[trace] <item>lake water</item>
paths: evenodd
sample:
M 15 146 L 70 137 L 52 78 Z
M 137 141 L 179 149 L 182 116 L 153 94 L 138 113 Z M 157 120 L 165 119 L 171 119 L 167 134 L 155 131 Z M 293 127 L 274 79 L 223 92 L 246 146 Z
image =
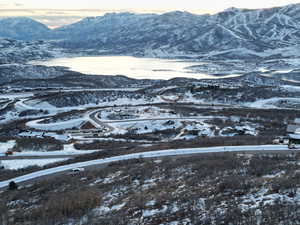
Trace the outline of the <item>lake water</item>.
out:
M 95 56 L 91 57 L 81 57 L 59 58 L 51 59 L 47 61 L 35 61 L 31 63 L 35 65 L 56 66 L 62 66 L 67 67 L 71 70 L 79 72 L 86 74 L 101 75 L 124 75 L 132 78 L 139 79 L 170 79 L 176 77 L 184 77 L 201 79 L 212 78 L 223 78 L 219 76 L 217 77 L 211 75 L 200 73 L 195 73 L 185 68 L 201 64 L 201 62 L 194 62 L 174 60 L 165 59 L 149 58 L 141 58 L 126 56 Z

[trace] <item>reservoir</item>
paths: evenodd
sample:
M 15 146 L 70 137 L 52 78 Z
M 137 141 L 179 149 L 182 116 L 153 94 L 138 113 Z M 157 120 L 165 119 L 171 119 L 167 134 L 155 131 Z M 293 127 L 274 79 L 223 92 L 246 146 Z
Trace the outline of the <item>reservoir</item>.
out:
M 203 64 L 203 62 L 195 62 L 172 59 L 146 58 L 140 58 L 128 56 L 94 56 L 90 57 L 78 57 L 60 58 L 56 58 L 45 61 L 35 61 L 30 63 L 35 65 L 56 66 L 60 66 L 67 67 L 71 70 L 85 74 L 96 75 L 124 75 L 131 78 L 140 79 L 163 79 L 165 80 L 177 77 L 181 77 L 201 79 L 211 79 L 222 78 L 225 76 L 215 76 L 203 73 L 199 73 L 188 69 L 188 67 Z M 235 75 L 225 77 L 231 77 Z

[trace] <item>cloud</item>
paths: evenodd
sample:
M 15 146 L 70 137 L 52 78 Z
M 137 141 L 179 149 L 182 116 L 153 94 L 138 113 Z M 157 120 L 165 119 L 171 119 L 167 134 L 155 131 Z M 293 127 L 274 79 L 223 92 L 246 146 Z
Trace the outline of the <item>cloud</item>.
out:
M 46 25 L 50 28 L 55 28 L 60 27 L 64 25 L 71 24 L 80 20 L 84 18 L 80 16 L 32 16 L 31 18 L 40 22 Z
M 25 5 L 20 3 L 15 2 L 14 5 L 14 6 L 19 7 L 21 7 Z
M 13 17 L 18 16 L 29 17 L 42 23 L 51 28 L 54 28 L 73 23 L 78 21 L 91 14 L 89 13 L 86 14 L 84 13 L 75 12 L 65 11 L 42 10 L 24 9 L 14 9 L 8 10 L 0 9 L 0 18 L 7 17 Z M 100 15 L 102 14 L 96 13 L 96 12 L 92 14 Z
M 6 8 L 10 6 L 9 4 L 5 3 L 0 3 L 0 7 L 2 8 Z
M 24 6 L 22 3 L 16 2 L 6 1 L 2 1 L 1 3 L 0 1 L 0 6 L 2 9 L 11 8 L 15 9 L 16 8 Z

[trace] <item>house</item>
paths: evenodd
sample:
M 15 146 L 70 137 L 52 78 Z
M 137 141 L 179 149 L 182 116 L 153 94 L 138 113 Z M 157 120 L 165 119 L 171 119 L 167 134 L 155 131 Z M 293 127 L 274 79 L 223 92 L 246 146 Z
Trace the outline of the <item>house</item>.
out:
M 297 148 L 297 144 L 298 145 L 300 146 L 300 119 L 298 118 L 296 119 L 295 119 L 293 123 L 288 125 L 287 128 L 287 133 L 289 140 L 289 148 L 293 149 Z

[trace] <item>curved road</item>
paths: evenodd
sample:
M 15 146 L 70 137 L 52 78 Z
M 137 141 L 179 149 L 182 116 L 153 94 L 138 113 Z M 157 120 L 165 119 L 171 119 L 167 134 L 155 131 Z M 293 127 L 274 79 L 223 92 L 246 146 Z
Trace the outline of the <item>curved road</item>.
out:
M 152 121 L 156 121 L 173 120 L 205 120 L 217 118 L 221 118 L 222 119 L 226 117 L 218 116 L 201 116 L 199 117 L 170 117 L 148 118 L 137 119 L 119 120 L 101 120 L 102 123 L 120 123 L 137 122 Z
M 265 151 L 287 151 L 289 147 L 282 145 L 263 145 L 259 146 L 231 146 L 217 147 L 201 148 L 179 149 L 174 149 L 155 151 L 146 152 L 130 154 L 101 159 L 94 160 L 66 165 L 48 169 L 42 170 L 25 175 L 8 180 L 0 182 L 0 188 L 6 188 L 10 182 L 13 181 L 18 183 L 32 180 L 41 177 L 58 173 L 70 170 L 75 168 L 82 167 L 86 167 L 105 164 L 120 161 L 142 158 L 153 158 L 169 156 L 187 155 L 194 154 L 213 153 L 228 152 Z
M 127 123 L 131 122 L 133 123 L 137 122 L 156 121 L 175 120 L 204 120 L 218 118 L 222 119 L 225 117 L 221 116 L 208 116 L 188 117 L 168 117 L 148 118 L 133 119 L 117 120 L 101 120 L 99 116 L 99 114 L 101 110 L 97 109 L 98 110 L 94 110 L 87 113 L 87 117 L 89 117 L 89 121 L 97 128 L 101 128 L 105 127 L 109 130 L 106 132 L 110 132 L 114 130 L 115 128 L 109 124 L 120 123 Z

